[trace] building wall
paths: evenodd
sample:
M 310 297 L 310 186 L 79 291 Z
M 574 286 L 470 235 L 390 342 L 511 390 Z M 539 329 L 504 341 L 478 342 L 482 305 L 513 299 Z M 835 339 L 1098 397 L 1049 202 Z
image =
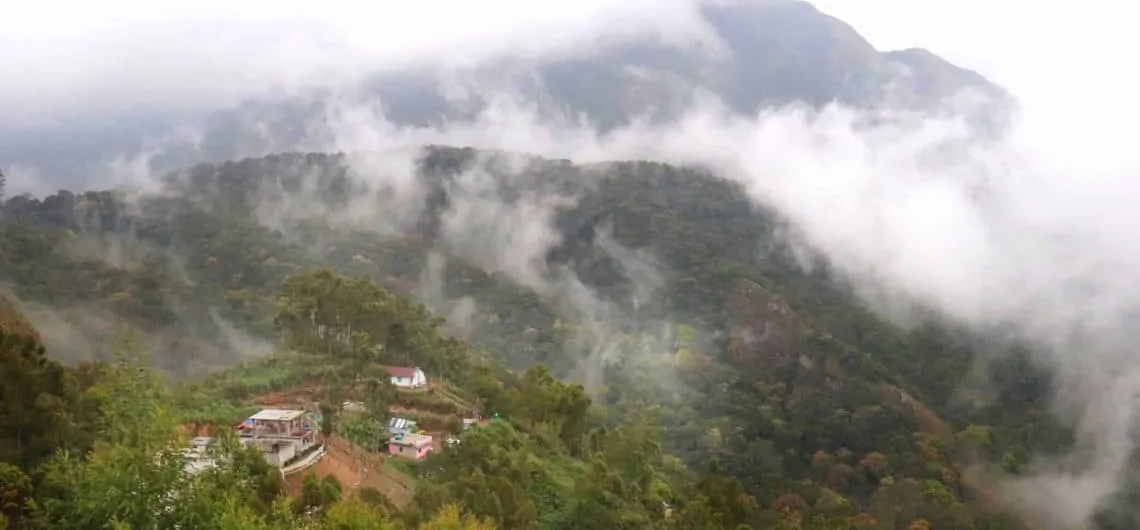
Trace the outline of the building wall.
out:
M 299 453 L 315 445 L 312 441 L 300 438 L 278 438 L 276 439 L 261 439 L 253 443 L 261 449 L 262 454 L 266 460 L 271 466 L 280 468 Z M 273 450 L 275 442 L 277 447 L 276 451 Z
M 294 444 L 285 444 L 287 445 L 282 445 L 278 452 L 279 467 L 282 467 L 297 454 L 297 446 Z
M 266 460 L 271 466 L 279 468 L 284 467 L 286 463 L 296 455 L 296 446 L 293 444 L 281 444 L 277 451 L 267 451 L 263 453 Z
M 424 458 L 431 452 L 432 448 L 431 444 L 426 444 L 418 448 L 393 444 L 389 444 L 388 449 L 390 455 L 420 460 Z
M 291 421 L 254 420 L 254 425 L 258 428 L 258 432 L 263 434 L 275 436 L 287 436 L 299 428 L 299 422 L 295 420 Z
M 422 370 L 417 368 L 411 378 L 399 377 L 393 376 L 390 378 L 393 385 L 406 388 L 416 388 L 426 386 L 427 383 L 426 376 Z

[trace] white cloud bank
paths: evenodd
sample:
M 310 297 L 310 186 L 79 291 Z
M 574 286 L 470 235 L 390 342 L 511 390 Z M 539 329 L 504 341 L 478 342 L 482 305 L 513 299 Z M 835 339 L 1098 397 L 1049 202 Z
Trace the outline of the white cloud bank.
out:
M 64 117 L 110 116 L 121 112 L 186 111 L 223 107 L 269 90 L 311 85 L 336 85 L 375 71 L 431 63 L 462 64 L 505 53 L 525 56 L 579 52 L 600 40 L 652 35 L 675 43 L 690 43 L 711 38 L 697 13 L 698 2 L 691 0 L 631 0 L 617 3 L 595 0 L 550 3 L 507 0 L 472 2 L 441 0 L 356 2 L 341 0 L 314 2 L 295 0 L 198 1 L 194 2 L 115 0 L 97 3 L 52 0 L 17 4 L 5 8 L 5 29 L 0 34 L 0 63 L 5 69 L 5 82 L 0 85 L 0 117 L 25 124 Z
M 1009 329 L 1039 346 L 1038 361 L 1059 376 L 1058 412 L 1078 424 L 1079 445 L 1093 448 L 1091 461 L 1081 466 L 1048 468 L 1011 492 L 1062 529 L 1085 521 L 1105 495 L 1114 491 L 1135 444 L 1130 433 L 1140 382 L 1140 358 L 1132 318 L 1140 312 L 1140 227 L 1134 205 L 1140 201 L 1140 167 L 1130 152 L 1100 152 L 1087 160 L 1087 136 L 1110 135 L 1112 131 L 1052 131 L 1046 136 L 1021 124 L 1000 142 L 978 140 L 963 122 L 905 114 L 868 114 L 837 106 L 816 112 L 786 108 L 747 118 L 732 114 L 714 99 L 704 100 L 675 122 L 662 125 L 635 125 L 602 135 L 572 119 L 556 120 L 511 97 L 500 96 L 477 119 L 436 128 L 397 128 L 366 108 L 343 107 L 315 126 L 330 131 L 328 149 L 379 152 L 410 145 L 447 144 L 520 151 L 582 162 L 639 159 L 707 166 L 722 177 L 743 183 L 755 201 L 774 209 L 791 221 L 797 241 L 819 251 L 856 291 L 879 304 L 920 304 L 976 329 Z M 522 248 L 513 240 L 493 252 L 541 257 L 545 249 Z M 356 168 L 364 177 L 381 175 L 382 156 Z M 533 212 L 523 217 L 547 224 L 550 217 Z M 1072 137 L 1072 151 L 1063 143 L 1041 142 Z M 525 219 L 520 216 L 507 227 L 517 232 Z
M 1140 357 L 1131 318 L 1140 312 L 1140 230 L 1134 206 L 1140 198 L 1140 168 L 1125 151 L 1110 165 L 1103 159 L 1064 158 L 1064 145 L 1040 145 L 1038 132 L 1017 128 L 1001 142 L 975 140 L 966 126 L 956 121 L 865 114 L 836 106 L 814 113 L 795 109 L 768 112 L 751 119 L 734 116 L 712 100 L 696 107 L 678 121 L 661 126 L 632 126 L 602 136 L 573 122 L 537 118 L 534 109 L 503 97 L 475 121 L 449 124 L 445 129 L 397 129 L 376 115 L 326 124 L 340 131 L 336 145 L 362 149 L 433 143 L 465 145 L 527 152 L 579 161 L 642 159 L 707 166 L 723 177 L 744 183 L 755 202 L 774 208 L 789 219 L 800 242 L 819 251 L 858 292 L 879 303 L 919 304 L 980 330 L 1005 328 L 1040 346 L 1037 360 L 1057 374 L 1061 389 L 1057 411 L 1078 424 L 1081 445 L 1094 448 L 1091 464 L 1048 470 L 1011 490 L 1034 509 L 1064 529 L 1085 521 L 1105 495 L 1114 491 L 1134 446 L 1130 432 L 1140 383 Z

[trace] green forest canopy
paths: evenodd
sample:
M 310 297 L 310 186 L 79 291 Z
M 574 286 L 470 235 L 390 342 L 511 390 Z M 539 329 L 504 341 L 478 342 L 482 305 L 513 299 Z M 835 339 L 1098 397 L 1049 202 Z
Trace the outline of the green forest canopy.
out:
M 518 166 L 469 149 L 430 148 L 418 165 L 429 198 L 423 211 L 396 234 L 293 217 L 271 228 L 256 215 L 269 181 L 288 198 L 313 200 L 333 210 L 360 193 L 343 155 L 288 154 L 192 168 L 169 176 L 171 194 L 139 198 L 112 191 L 9 198 L 4 205 L 0 272 L 33 322 L 67 322 L 71 336 L 45 326 L 37 336 L 11 303 L 4 311 L 4 413 L 0 477 L 9 527 L 299 527 L 374 528 L 378 520 L 397 527 L 611 528 L 1015 528 L 993 490 L 994 479 L 965 472 L 979 463 L 999 474 L 1025 473 L 1032 454 L 1063 450 L 1071 437 L 1044 412 L 1050 384 L 1012 345 L 1000 356 L 982 356 L 977 338 L 935 323 L 906 332 L 882 321 L 819 270 L 806 274 L 781 250 L 778 217 L 753 206 L 738 187 L 699 171 L 643 162 L 590 167 L 536 159 Z M 238 452 L 210 478 L 180 476 L 177 458 L 140 466 L 140 455 L 173 450 L 181 422 L 236 422 L 256 392 L 286 389 L 314 376 L 342 394 L 351 392 L 356 378 L 386 364 L 415 364 L 455 385 L 455 391 L 507 420 L 466 434 L 459 447 L 431 457 L 417 475 L 414 502 L 398 509 L 367 494 L 341 494 L 341 485 L 310 481 L 300 496 L 288 500 L 261 461 Z M 443 221 L 451 204 L 463 199 L 458 176 L 474 167 L 512 173 L 494 193 L 506 204 L 539 192 L 576 195 L 551 221 L 562 240 L 543 256 L 550 271 L 569 270 L 611 313 L 591 314 L 448 252 Z M 626 250 L 650 253 L 663 273 L 660 286 L 645 294 L 605 238 Z M 954 397 L 978 362 L 989 362 L 991 397 L 967 402 Z M 433 297 L 422 296 L 433 253 L 445 256 Z M 1108 506 L 1100 524 L 1105 528 L 1128 528 L 1127 512 Z M 195 500 L 173 510 L 145 510 L 168 495 Z M 461 323 L 440 318 L 465 304 L 479 308 Z M 265 358 L 241 357 L 252 343 L 281 352 Z M 125 351 L 115 340 L 127 324 L 139 338 Z M 169 393 L 158 381 L 172 373 L 185 381 Z M 371 387 L 379 411 L 391 392 Z

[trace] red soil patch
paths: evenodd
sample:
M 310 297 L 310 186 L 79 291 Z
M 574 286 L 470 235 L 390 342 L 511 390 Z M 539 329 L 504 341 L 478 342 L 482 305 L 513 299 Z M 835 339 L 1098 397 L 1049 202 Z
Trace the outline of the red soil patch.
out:
M 179 430 L 181 435 L 188 438 L 203 436 L 215 437 L 216 425 L 209 423 L 198 424 L 190 423 L 181 425 Z
M 373 487 L 388 498 L 395 506 L 401 507 L 407 504 L 414 494 L 414 485 L 412 479 L 405 476 L 385 465 L 383 455 L 369 452 L 337 436 L 326 437 L 326 453 L 318 462 L 307 470 L 286 477 L 286 489 L 291 496 L 300 493 L 303 477 L 309 473 L 314 473 L 319 477 L 332 475 L 339 481 L 344 491 L 349 492 L 367 486 Z
M 311 401 L 314 390 L 311 388 L 299 388 L 283 392 L 273 392 L 261 395 L 254 398 L 254 402 L 260 406 L 269 407 L 296 406 Z

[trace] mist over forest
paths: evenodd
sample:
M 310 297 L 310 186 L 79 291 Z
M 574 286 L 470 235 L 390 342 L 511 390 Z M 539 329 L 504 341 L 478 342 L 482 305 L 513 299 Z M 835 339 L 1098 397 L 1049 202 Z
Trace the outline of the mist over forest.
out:
M 29 78 L 0 90 L 0 528 L 767 529 L 1135 529 L 1138 488 L 1133 414 L 1140 357 L 1133 352 L 1140 254 L 1131 228 L 1134 165 L 1096 130 L 1068 138 L 1038 100 L 921 48 L 878 49 L 853 26 L 801 0 L 476 8 L 431 1 L 380 21 L 391 43 L 365 31 L 333 4 L 323 13 L 284 4 L 261 25 L 247 8 L 199 5 L 184 18 L 138 7 L 117 32 L 82 32 L 28 8 L 18 37 L 37 35 L 23 60 Z M 297 409 L 316 439 L 286 463 L 242 434 L 260 409 Z M 469 19 L 458 27 L 411 26 L 442 8 Z M 50 62 L 89 57 L 69 86 Z M 402 457 L 398 445 L 425 435 L 431 449 Z M 396 374 L 421 369 L 427 382 L 407 388 Z M 223 35 L 215 44 L 196 36 L 212 24 Z M 211 439 L 204 457 L 185 449 Z

